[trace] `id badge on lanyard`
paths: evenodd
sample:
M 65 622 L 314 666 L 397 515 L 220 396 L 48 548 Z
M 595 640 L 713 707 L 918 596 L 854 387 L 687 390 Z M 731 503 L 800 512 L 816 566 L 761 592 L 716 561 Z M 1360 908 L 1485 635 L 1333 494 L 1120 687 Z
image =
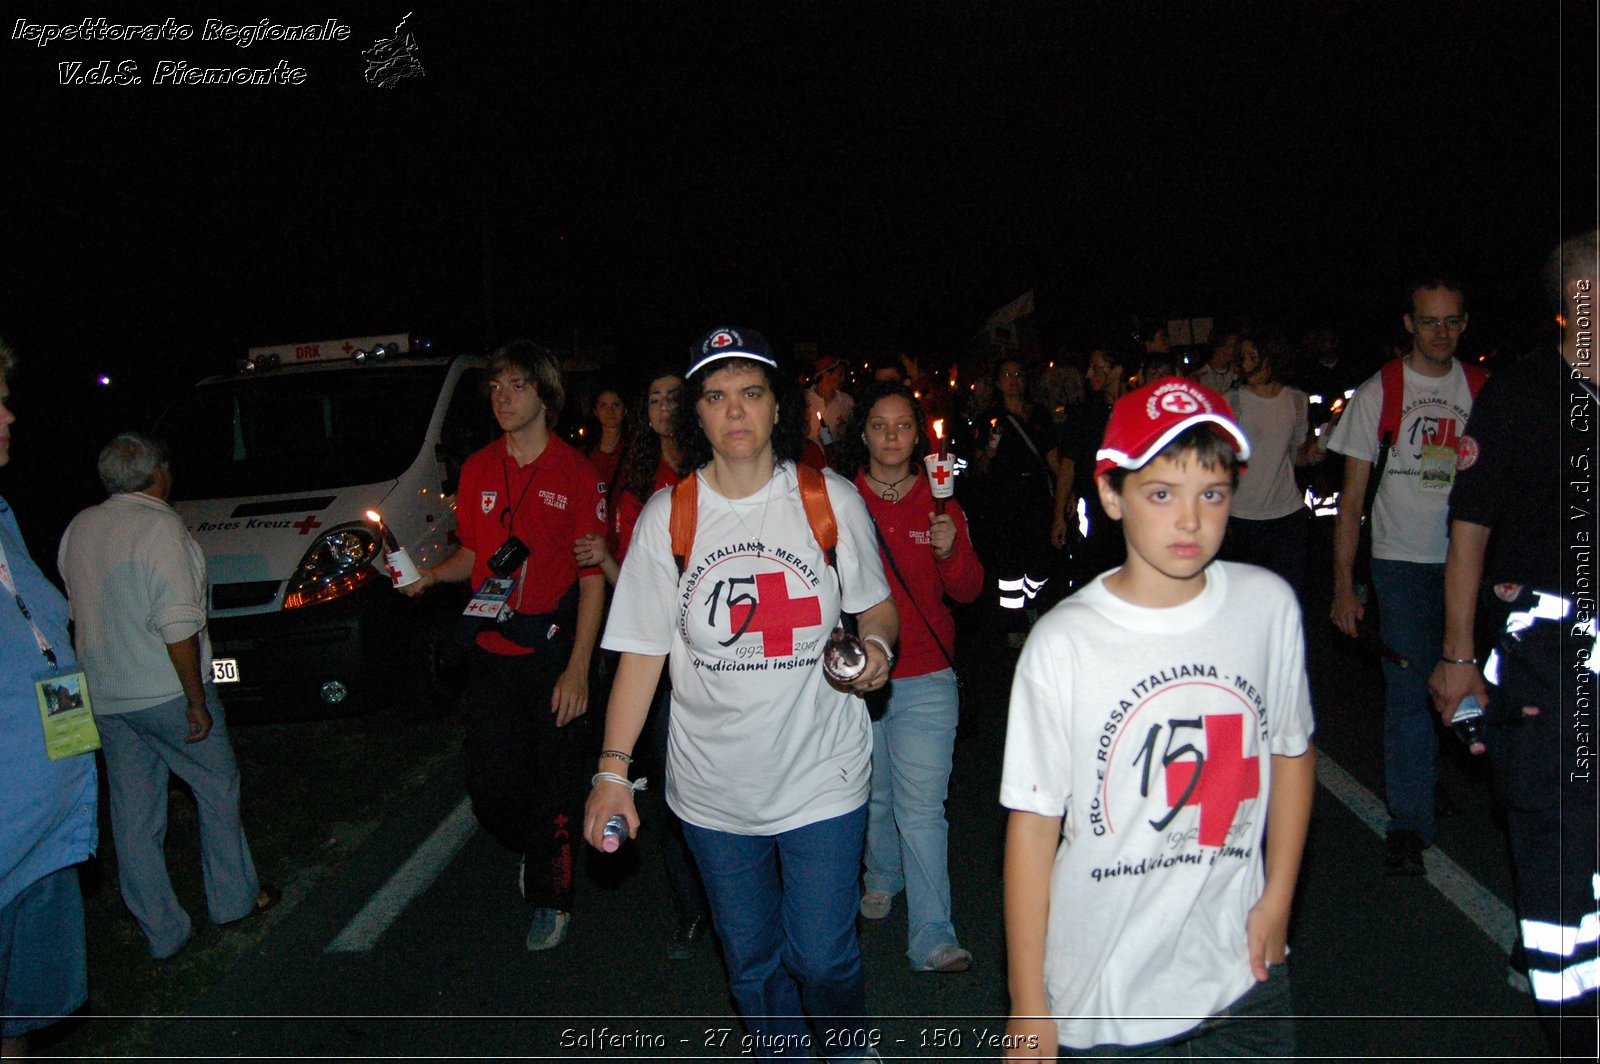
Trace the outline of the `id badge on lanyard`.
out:
M 100 749 L 101 741 L 93 717 L 87 678 L 81 670 L 65 671 L 59 668 L 55 652 L 36 623 L 13 578 L 3 545 L 0 543 L 0 587 L 11 595 L 21 615 L 28 623 L 47 669 L 32 676 L 39 710 L 46 753 L 51 760 L 61 760 Z
M 101 743 L 93 715 L 87 676 L 81 670 L 65 671 L 51 669 L 37 674 L 33 678 L 41 719 L 46 751 L 51 760 L 61 760 L 100 749 Z
M 508 618 L 513 611 L 510 601 L 517 582 L 514 578 L 487 577 L 462 612 L 468 617 L 499 622 Z
M 1430 444 L 1423 447 L 1419 470 L 1418 487 L 1423 494 L 1448 494 L 1452 487 L 1457 466 L 1457 453 L 1454 447 Z

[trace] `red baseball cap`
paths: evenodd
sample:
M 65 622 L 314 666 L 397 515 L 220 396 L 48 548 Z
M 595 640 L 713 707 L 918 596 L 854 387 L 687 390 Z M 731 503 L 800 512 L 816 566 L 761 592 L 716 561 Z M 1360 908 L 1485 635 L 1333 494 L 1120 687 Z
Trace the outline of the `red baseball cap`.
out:
M 1145 465 L 1182 432 L 1196 424 L 1210 424 L 1218 434 L 1231 443 L 1241 462 L 1249 458 L 1250 445 L 1229 404 L 1219 393 L 1195 382 L 1175 377 L 1167 377 L 1153 382 L 1123 396 L 1115 403 L 1102 443 L 1097 453 L 1096 478 L 1114 468 L 1137 469 Z

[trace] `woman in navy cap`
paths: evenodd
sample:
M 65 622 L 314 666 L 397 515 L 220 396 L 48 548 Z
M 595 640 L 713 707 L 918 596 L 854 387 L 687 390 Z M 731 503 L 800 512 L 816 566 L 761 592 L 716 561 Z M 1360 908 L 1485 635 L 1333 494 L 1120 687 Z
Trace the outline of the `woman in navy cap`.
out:
M 865 1024 L 864 973 L 855 922 L 871 759 L 871 727 L 861 694 L 885 685 L 899 626 L 865 506 L 847 480 L 799 466 L 804 402 L 758 332 L 730 327 L 712 330 L 694 347 L 678 407 L 676 432 L 689 474 L 672 493 L 660 492 L 645 505 L 622 569 L 603 646 L 623 653 L 608 712 L 605 740 L 585 819 L 585 836 L 598 847 L 606 821 L 621 814 L 632 835 L 639 824 L 628 769 L 663 663 L 670 663 L 672 696 L 666 789 L 703 877 L 735 998 L 759 1057 L 791 1057 L 811 1046 L 832 1060 L 873 1059 L 873 1033 Z M 856 614 L 866 666 L 847 686 L 826 679 L 818 659 L 842 612 Z M 820 500 L 837 530 L 830 533 L 817 513 Z M 813 1041 L 802 1014 L 817 1023 Z

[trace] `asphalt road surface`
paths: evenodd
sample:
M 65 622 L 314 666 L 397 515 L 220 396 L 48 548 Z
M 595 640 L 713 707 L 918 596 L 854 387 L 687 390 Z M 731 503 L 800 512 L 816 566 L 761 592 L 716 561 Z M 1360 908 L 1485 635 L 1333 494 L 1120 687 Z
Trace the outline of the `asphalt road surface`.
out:
M 530 954 L 522 946 L 529 914 L 516 892 L 516 859 L 475 827 L 463 797 L 459 756 L 450 756 L 391 811 L 344 868 L 274 921 L 269 933 L 181 1017 L 146 1017 L 142 1044 L 155 1057 L 502 1057 L 620 1060 L 719 1059 L 749 1056 L 714 946 L 681 963 L 663 959 L 672 919 L 648 806 L 640 839 L 613 857 L 585 851 L 570 938 L 553 952 Z M 1445 762 L 1444 795 L 1458 811 L 1442 820 L 1426 879 L 1391 879 L 1381 873 L 1381 710 L 1378 665 L 1330 632 L 1314 589 L 1310 642 L 1322 763 L 1319 789 L 1291 938 L 1291 967 L 1300 1059 L 1507 1058 L 1538 1056 L 1545 1048 L 1527 997 L 1508 986 L 1506 956 L 1512 934 L 1509 866 L 1483 766 L 1453 748 Z M 907 968 L 903 897 L 886 921 L 860 925 L 878 1050 L 889 1060 L 957 1060 L 998 1058 L 1006 1008 L 1000 874 L 1005 813 L 997 801 L 1010 657 L 979 618 L 963 624 L 963 656 L 982 705 L 958 744 L 949 805 L 951 868 L 957 929 L 977 964 L 962 975 L 915 974 Z M 129 1023 L 129 1018 L 96 1017 L 89 1024 Z

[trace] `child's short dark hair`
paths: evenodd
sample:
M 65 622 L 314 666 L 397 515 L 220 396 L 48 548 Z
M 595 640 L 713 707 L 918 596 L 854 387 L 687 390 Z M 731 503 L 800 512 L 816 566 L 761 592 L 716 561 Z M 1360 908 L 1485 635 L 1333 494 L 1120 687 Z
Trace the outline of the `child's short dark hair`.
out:
M 1209 424 L 1202 423 L 1191 426 L 1180 433 L 1165 447 L 1151 458 L 1152 463 L 1156 458 L 1165 457 L 1175 460 L 1186 452 L 1193 452 L 1196 459 L 1203 468 L 1225 470 L 1229 475 L 1231 487 L 1237 488 L 1240 468 L 1240 462 L 1233 443 Z M 1115 467 L 1106 471 L 1105 475 L 1112 490 L 1120 494 L 1127 476 L 1134 471 L 1121 467 Z

